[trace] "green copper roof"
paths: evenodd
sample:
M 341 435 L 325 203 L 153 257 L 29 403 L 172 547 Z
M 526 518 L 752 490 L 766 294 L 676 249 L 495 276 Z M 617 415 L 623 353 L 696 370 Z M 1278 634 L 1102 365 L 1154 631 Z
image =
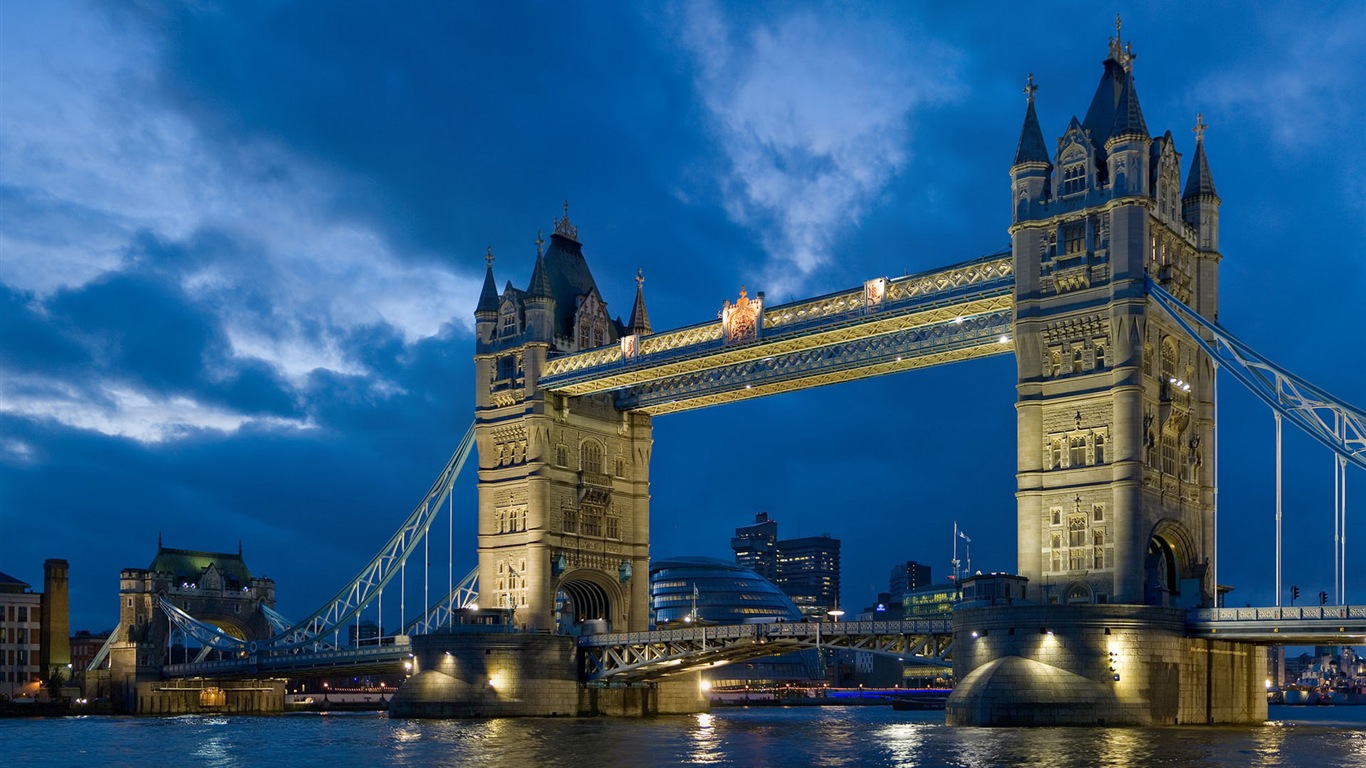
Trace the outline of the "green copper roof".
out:
M 155 572 L 170 573 L 183 582 L 197 583 L 204 572 L 211 564 L 216 566 L 230 586 L 247 586 L 252 578 L 240 554 L 207 552 L 160 547 L 158 552 L 148 569 Z

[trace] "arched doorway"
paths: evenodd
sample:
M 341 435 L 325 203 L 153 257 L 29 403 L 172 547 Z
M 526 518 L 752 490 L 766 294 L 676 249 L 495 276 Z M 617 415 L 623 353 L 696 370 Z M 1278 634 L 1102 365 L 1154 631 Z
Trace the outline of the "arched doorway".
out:
M 556 630 L 557 634 L 581 635 L 609 631 L 615 618 L 614 609 L 617 591 L 599 575 L 589 571 L 566 574 L 558 586 L 555 595 L 555 614 Z
M 1066 588 L 1064 602 L 1068 604 L 1084 604 L 1092 602 L 1092 590 L 1086 585 L 1079 582 L 1074 582 Z
M 1186 528 L 1175 520 L 1163 519 L 1155 525 L 1150 536 L 1145 560 L 1144 581 L 1144 603 L 1151 605 L 1187 607 L 1198 606 L 1204 601 L 1200 580 L 1204 575 L 1193 559 L 1197 551 Z M 1185 589 L 1192 594 L 1183 594 L 1183 579 L 1186 583 Z

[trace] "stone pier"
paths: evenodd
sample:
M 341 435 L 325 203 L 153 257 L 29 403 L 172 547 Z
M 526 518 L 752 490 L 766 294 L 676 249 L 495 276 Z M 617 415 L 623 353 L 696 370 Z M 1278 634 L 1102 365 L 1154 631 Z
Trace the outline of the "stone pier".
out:
M 1191 638 L 1184 634 L 1184 611 L 1169 608 L 1121 605 L 1019 605 L 961 609 L 954 614 L 954 671 L 960 682 L 948 700 L 946 720 L 951 725 L 1023 726 L 1044 725 L 1156 725 L 1260 723 L 1268 716 L 1265 690 L 1266 648 L 1250 644 Z
M 573 637 L 532 633 L 506 633 L 460 632 L 413 637 L 414 674 L 389 701 L 391 717 L 440 718 L 609 715 L 616 716 L 641 716 L 703 712 L 710 708 L 696 673 L 673 680 L 624 687 L 583 685 L 579 680 L 577 643 Z

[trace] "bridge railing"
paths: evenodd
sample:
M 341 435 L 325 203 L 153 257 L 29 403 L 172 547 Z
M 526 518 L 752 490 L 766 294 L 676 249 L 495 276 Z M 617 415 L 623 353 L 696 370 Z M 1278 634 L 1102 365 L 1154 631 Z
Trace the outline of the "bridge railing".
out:
M 889 621 L 805 622 L 800 621 L 679 628 L 641 632 L 605 633 L 581 636 L 578 644 L 584 647 L 617 646 L 690 641 L 754 638 L 796 638 L 835 637 L 856 635 L 917 634 L 948 634 L 952 631 L 950 619 L 923 619 L 919 620 Z
M 1257 621 L 1314 620 L 1366 619 L 1366 605 L 1323 605 L 1317 606 L 1244 607 L 1238 608 L 1195 609 L 1190 612 L 1191 619 L 1200 622 L 1234 622 Z

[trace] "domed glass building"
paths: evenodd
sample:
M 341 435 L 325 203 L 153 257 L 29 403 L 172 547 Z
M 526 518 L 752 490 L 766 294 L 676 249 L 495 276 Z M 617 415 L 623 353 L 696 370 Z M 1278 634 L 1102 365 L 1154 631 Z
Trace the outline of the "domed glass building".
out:
M 796 622 L 802 618 L 802 612 L 773 582 L 742 566 L 714 558 L 698 557 L 677 557 L 652 561 L 650 569 L 650 590 L 652 610 L 656 626 L 669 626 L 689 618 L 707 623 L 730 624 L 783 620 Z

